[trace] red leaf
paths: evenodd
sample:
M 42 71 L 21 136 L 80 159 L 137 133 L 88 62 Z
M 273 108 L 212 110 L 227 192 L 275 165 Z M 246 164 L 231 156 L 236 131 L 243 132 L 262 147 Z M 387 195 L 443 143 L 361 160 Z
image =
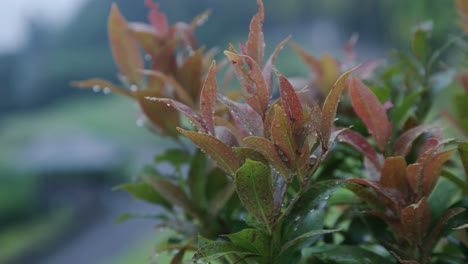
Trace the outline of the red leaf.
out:
M 439 178 L 444 163 L 449 160 L 453 153 L 454 153 L 455 149 L 450 150 L 439 153 L 434 156 L 424 164 L 423 172 L 422 187 L 422 193 L 421 195 L 425 196 L 429 196 L 436 184 Z
M 349 129 L 344 131 L 337 137 L 337 141 L 345 143 L 350 145 L 363 154 L 371 161 L 375 168 L 380 170 L 381 165 L 378 158 L 377 154 L 374 149 L 364 137 L 358 133 Z
M 125 19 L 121 14 L 115 2 L 112 6 L 110 15 L 108 21 L 108 34 L 112 51 L 113 57 L 121 73 L 128 78 L 129 84 L 139 86 L 141 85 L 142 77 L 140 71 L 144 66 L 139 50 L 138 45 L 131 32 Z
M 431 219 L 431 212 L 425 196 L 416 204 L 412 204 L 402 209 L 401 214 L 401 222 L 405 230 L 404 234 L 407 238 L 410 243 L 414 245 L 418 245 L 422 242 L 430 223 Z
M 126 90 L 111 83 L 105 80 L 99 79 L 87 79 L 89 80 L 78 81 L 74 81 L 70 84 L 78 88 L 91 88 L 96 91 L 100 91 L 102 88 L 103 92 L 106 88 L 110 91 L 130 97 L 134 97 L 134 96 L 131 91 Z
M 150 22 L 158 36 L 163 36 L 167 35 L 169 27 L 168 25 L 168 21 L 166 15 L 158 10 L 158 4 L 153 2 L 152 0 L 145 0 L 145 3 L 147 7 L 151 9 L 148 15 L 148 18 Z
M 390 157 L 385 160 L 381 171 L 381 175 L 380 182 L 385 186 L 398 190 L 404 197 L 408 197 L 408 192 L 410 187 L 406 176 L 406 172 L 407 166 L 406 162 L 404 158 L 400 156 Z
M 141 110 L 152 125 L 161 130 L 161 133 L 176 138 L 178 134 L 176 128 L 179 124 L 179 115 L 177 110 L 172 108 L 167 107 L 166 103 L 162 102 L 153 101 L 147 100 L 143 94 L 140 94 L 139 98 L 137 98 Z M 157 95 L 157 93 L 148 91 L 145 90 L 147 95 Z
M 304 115 L 301 103 L 293 87 L 289 81 L 283 75 L 278 72 L 275 67 L 274 70 L 278 78 L 279 85 L 280 95 L 282 101 L 282 105 L 291 125 L 294 130 L 299 129 L 303 125 L 304 121 Z
M 269 58 L 266 63 L 263 69 L 263 75 L 265 80 L 266 80 L 269 93 L 270 94 L 272 94 L 272 85 L 273 87 L 272 80 L 272 72 L 274 63 L 279 52 L 283 49 L 287 42 L 291 39 L 291 35 L 289 35 L 289 36 L 277 45 L 274 51 Z
M 411 147 L 415 139 L 416 140 L 422 134 L 427 132 L 435 127 L 436 126 L 430 125 L 420 125 L 406 131 L 400 136 L 397 138 L 394 144 L 392 151 L 392 155 L 397 156 L 406 156 L 407 154 L 411 149 Z
M 262 0 L 257 0 L 258 10 L 257 14 L 252 18 L 250 25 L 250 30 L 247 41 L 246 46 L 246 54 L 252 58 L 259 65 L 263 65 L 264 55 L 264 47 L 265 45 L 264 40 L 264 36 L 262 28 L 264 20 L 264 8 Z
M 356 113 L 365 124 L 369 132 L 382 152 L 384 151 L 391 135 L 391 124 L 388 119 L 386 112 L 379 100 L 360 80 L 354 78 L 351 79 L 349 88 L 352 106 Z
M 222 96 L 218 96 L 218 100 L 228 107 L 232 114 L 236 116 L 239 120 L 242 126 L 247 129 L 250 135 L 262 136 L 264 128 L 262 119 L 260 115 L 252 109 L 249 105 L 236 102 L 231 100 L 226 97 Z
M 209 131 L 204 121 L 193 109 L 186 105 L 171 99 L 167 98 L 146 97 L 146 99 L 150 101 L 154 101 L 163 103 L 167 105 L 167 107 L 172 107 L 178 110 L 178 111 L 186 116 L 194 126 L 196 126 L 199 131 L 207 133 Z
M 249 146 L 253 148 L 264 156 L 268 161 L 271 166 L 281 173 L 286 181 L 290 173 L 288 168 L 279 155 L 275 146 L 272 142 L 262 137 L 250 136 L 251 137 L 246 137 L 243 141 Z
M 187 137 L 196 145 L 216 162 L 219 167 L 228 173 L 229 173 L 232 177 L 240 166 L 239 158 L 231 148 L 226 145 L 221 141 L 213 136 L 203 133 L 189 131 L 179 128 L 177 128 L 178 131 Z
M 193 100 L 197 102 L 199 98 L 202 86 L 202 57 L 203 49 L 199 49 L 191 55 L 186 58 L 183 63 L 177 71 L 176 78 L 188 93 Z
M 151 82 L 157 81 L 158 79 L 160 83 L 166 84 L 172 88 L 174 93 L 175 93 L 175 98 L 179 101 L 185 104 L 190 106 L 194 106 L 195 104 L 193 100 L 190 96 L 186 91 L 183 86 L 172 77 L 163 73 L 158 71 L 149 70 L 145 70 L 141 72 L 150 78 L 153 78 L 157 80 L 151 80 Z M 168 94 L 171 95 L 171 93 Z
M 420 183 L 422 165 L 419 163 L 409 164 L 406 170 L 407 180 L 413 192 L 413 193 L 417 194 L 419 189 Z
M 202 89 L 200 97 L 200 113 L 206 125 L 209 132 L 213 135 L 215 135 L 214 126 L 213 122 L 215 109 L 216 105 L 217 89 L 216 74 L 216 65 L 215 61 L 213 61 L 209 70 Z
M 352 73 L 353 69 L 344 73 L 338 78 L 333 87 L 330 91 L 324 102 L 322 109 L 321 131 L 322 137 L 323 143 L 322 141 L 323 146 L 327 149 L 329 143 L 331 132 L 336 115 L 337 108 L 340 100 L 341 95 L 345 87 L 346 80 L 351 73 Z
M 400 206 L 401 205 L 405 203 L 404 201 L 404 197 L 398 192 L 397 193 L 395 189 L 389 188 L 385 186 L 379 182 L 371 180 L 352 178 L 353 179 L 349 179 L 346 181 L 352 182 L 366 186 L 371 188 L 383 198 L 383 202 L 391 209 L 395 212 L 399 212 Z
M 293 137 L 291 128 L 290 124 L 287 119 L 285 111 L 279 106 L 275 104 L 274 109 L 274 115 L 271 128 L 271 135 L 273 143 L 278 146 L 279 150 L 281 150 L 280 155 L 284 162 L 291 165 L 291 168 L 293 168 L 296 161 L 296 145 Z

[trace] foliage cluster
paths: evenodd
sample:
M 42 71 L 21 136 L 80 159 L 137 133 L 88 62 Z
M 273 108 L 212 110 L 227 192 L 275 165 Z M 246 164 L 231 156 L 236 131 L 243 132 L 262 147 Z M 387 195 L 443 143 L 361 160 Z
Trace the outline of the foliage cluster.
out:
M 175 234 L 164 247 L 155 251 L 175 251 L 172 263 L 182 263 L 188 254 L 194 262 L 241 263 L 460 263 L 467 261 L 468 243 L 466 227 L 468 144 L 461 139 L 444 138 L 442 125 L 434 123 L 428 114 L 442 88 L 452 81 L 450 71 L 443 67 L 442 54 L 447 48 L 435 49 L 431 47 L 431 29 L 426 23 L 416 27 L 413 33 L 410 54 L 395 52 L 395 61 L 382 68 L 375 61 L 356 65 L 353 51 L 354 37 L 345 45 L 343 61 L 326 54 L 319 58 L 312 55 L 296 44 L 290 45 L 312 71 L 312 79 L 306 81 L 304 87 L 282 75 L 274 66 L 276 57 L 291 38 L 281 41 L 270 56 L 266 57 L 263 32 L 264 6 L 261 0 L 257 0 L 258 11 L 252 18 L 247 41 L 236 48 L 233 44 L 224 52 L 226 59 L 214 62 L 215 51 L 198 47 L 194 31 L 209 15 L 204 12 L 190 23 L 178 22 L 171 26 L 155 2 L 147 0 L 149 24 L 127 22 L 115 4 L 111 8 L 108 27 L 113 56 L 120 71 L 121 86 L 99 79 L 74 82 L 75 86 L 118 93 L 134 99 L 138 103 L 146 126 L 157 134 L 180 143 L 180 148 L 170 149 L 155 158 L 155 164 L 147 167 L 138 181 L 118 186 L 138 198 L 155 204 L 161 208 L 161 214 L 140 216 L 159 219 L 159 226 L 175 230 Z M 464 104 L 459 102 L 456 117 L 447 113 L 448 119 L 464 128 Z M 467 25 L 468 7 L 464 1 L 457 1 L 462 25 Z M 156 166 L 162 162 L 169 162 L 174 170 L 169 174 Z M 226 88 L 234 76 L 240 89 L 232 91 Z M 461 84 L 467 88 L 466 73 L 461 73 Z M 187 143 L 186 137 L 197 146 L 197 150 Z M 216 81 L 223 72 L 222 86 Z M 126 214 L 120 220 L 139 215 Z

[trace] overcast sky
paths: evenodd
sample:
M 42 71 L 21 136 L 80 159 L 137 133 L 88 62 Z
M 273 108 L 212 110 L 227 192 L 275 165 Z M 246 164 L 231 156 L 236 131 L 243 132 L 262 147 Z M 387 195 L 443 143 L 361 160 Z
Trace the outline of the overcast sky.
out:
M 62 23 L 67 22 L 67 18 L 73 15 L 78 9 L 86 0 L 0 0 L 0 52 L 14 51 L 23 44 L 26 39 L 26 22 L 28 17 L 38 17 L 53 25 L 59 25 Z

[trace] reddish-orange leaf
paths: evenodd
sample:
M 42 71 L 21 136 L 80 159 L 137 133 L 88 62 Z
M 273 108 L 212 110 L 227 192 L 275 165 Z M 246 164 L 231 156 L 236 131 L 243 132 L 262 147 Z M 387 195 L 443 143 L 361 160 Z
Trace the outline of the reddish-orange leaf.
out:
M 404 208 L 401 212 L 401 222 L 405 231 L 405 235 L 410 242 L 418 244 L 421 243 L 425 235 L 431 221 L 431 212 L 425 196 L 416 204 L 412 204 Z
M 111 83 L 105 80 L 99 79 L 90 79 L 86 80 L 80 81 L 75 81 L 71 82 L 71 85 L 76 87 L 79 88 L 90 88 L 94 90 L 95 91 L 101 91 L 105 92 L 110 91 L 108 92 L 113 92 L 124 95 L 130 97 L 134 97 L 134 96 L 131 91 L 126 90 Z
M 271 128 L 271 134 L 272 140 L 278 147 L 281 152 L 280 155 L 284 162 L 291 165 L 293 168 L 296 160 L 296 145 L 292 133 L 292 129 L 285 112 L 280 106 L 276 105 L 274 107 L 274 115 Z
M 407 164 L 404 158 L 400 156 L 390 157 L 385 160 L 381 172 L 380 182 L 385 186 L 398 190 L 404 197 L 408 197 L 409 185 L 406 175 Z
M 275 146 L 272 142 L 262 137 L 252 136 L 246 137 L 243 141 L 249 146 L 253 148 L 264 156 L 268 161 L 271 166 L 281 173 L 285 180 L 286 180 L 290 173 L 288 168 L 279 155 Z
M 250 30 L 247 41 L 246 46 L 247 55 L 254 59 L 255 62 L 259 65 L 263 65 L 264 55 L 264 45 L 265 47 L 263 30 L 262 28 L 264 20 L 264 8 L 262 0 L 257 0 L 258 10 L 257 14 L 252 18 L 250 25 Z
M 453 153 L 454 153 L 455 149 L 442 152 L 435 155 L 429 160 L 424 164 L 423 172 L 422 187 L 422 196 L 429 196 L 436 184 L 439 178 L 444 163 L 449 160 Z
M 333 87 L 330 91 L 324 102 L 322 109 L 321 130 L 322 138 L 323 142 L 322 143 L 324 148 L 328 148 L 330 137 L 334 121 L 335 121 L 336 113 L 340 98 L 345 87 L 346 80 L 351 73 L 355 69 L 351 69 L 340 76 L 335 83 Z
M 282 49 L 283 49 L 287 42 L 291 39 L 291 35 L 289 35 L 289 36 L 278 44 L 273 52 L 265 64 L 264 68 L 263 69 L 263 75 L 267 85 L 270 96 L 272 93 L 272 85 L 273 87 L 272 81 L 273 73 L 272 75 L 273 66 L 277 56 Z
M 346 180 L 352 182 L 372 188 L 375 192 L 379 194 L 379 196 L 383 198 L 382 201 L 390 208 L 395 212 L 399 212 L 400 205 L 405 203 L 404 202 L 404 197 L 398 192 L 397 192 L 393 189 L 385 186 L 379 182 L 371 180 L 355 178 L 354 178 Z
M 218 100 L 228 107 L 232 114 L 240 121 L 242 126 L 247 129 L 250 135 L 262 136 L 263 134 L 264 126 L 263 121 L 260 115 L 251 108 L 248 104 L 235 102 L 226 97 L 222 96 L 218 96 Z
M 419 189 L 421 175 L 422 171 L 421 172 L 422 165 L 419 163 L 409 164 L 406 170 L 407 180 L 413 192 L 413 193 L 417 194 Z
M 194 106 L 195 105 L 193 100 L 179 82 L 178 82 L 172 77 L 161 72 L 152 70 L 145 70 L 141 72 L 143 73 L 143 74 L 156 79 L 172 88 L 175 94 L 176 99 L 181 102 L 190 106 Z M 152 80 L 153 83 L 156 80 Z
M 149 101 L 153 101 L 160 102 L 166 104 L 167 107 L 172 107 L 174 108 L 187 117 L 193 125 L 197 127 L 198 130 L 203 132 L 208 133 L 208 129 L 204 121 L 193 109 L 186 105 L 177 101 L 167 98 L 163 98 L 147 97 L 145 98 Z
M 279 73 L 279 72 L 275 67 L 274 70 L 278 78 L 279 85 L 280 95 L 282 101 L 282 105 L 291 125 L 293 129 L 299 129 L 303 125 L 304 121 L 304 116 L 302 106 L 300 101 L 293 87 L 286 77 Z
M 166 15 L 158 10 L 158 4 L 153 2 L 152 0 L 145 0 L 145 3 L 148 8 L 150 8 L 150 11 L 148 15 L 148 19 L 153 27 L 155 31 L 158 36 L 165 36 L 168 32 L 169 29 L 168 22 Z
M 199 49 L 191 55 L 186 58 L 182 65 L 178 70 L 176 75 L 177 79 L 184 88 L 188 93 L 193 100 L 193 101 L 197 102 L 199 98 L 202 86 L 202 57 L 203 49 Z
M 121 73 L 128 78 L 129 83 L 140 86 L 141 84 L 142 78 L 140 70 L 144 67 L 143 61 L 137 43 L 129 29 L 128 24 L 124 17 L 121 14 L 115 2 L 112 6 L 110 15 L 108 21 L 108 33 L 113 56 L 114 59 Z
M 165 39 L 158 37 L 155 32 L 153 27 L 147 24 L 136 22 L 129 22 L 129 29 L 138 43 L 145 53 L 151 56 L 159 53 L 165 44 Z
M 200 113 L 206 125 L 209 132 L 213 135 L 215 135 L 214 126 L 213 122 L 216 103 L 217 93 L 216 70 L 216 65 L 215 61 L 213 61 L 207 75 L 201 92 L 200 99 Z
M 352 106 L 356 113 L 365 124 L 369 132 L 382 152 L 384 151 L 391 135 L 391 124 L 388 119 L 385 109 L 378 99 L 359 79 L 354 78 L 350 80 L 349 88 Z
M 226 145 L 221 141 L 215 137 L 204 133 L 189 131 L 179 128 L 177 128 L 178 131 L 187 137 L 196 145 L 216 162 L 219 167 L 228 173 L 233 177 L 234 174 L 240 166 L 239 158 L 231 148 Z
M 427 132 L 435 127 L 436 126 L 430 125 L 420 125 L 406 131 L 400 136 L 398 137 L 393 146 L 392 153 L 392 155 L 399 156 L 406 156 L 407 154 L 411 149 L 411 147 L 415 139 L 416 140 L 422 134 Z
M 342 131 L 342 133 L 337 137 L 337 141 L 345 143 L 350 145 L 363 154 L 370 160 L 376 169 L 380 169 L 381 165 L 378 158 L 377 154 L 374 149 L 366 139 L 360 134 L 349 129 Z
M 177 110 L 173 108 L 167 107 L 166 103 L 162 102 L 153 101 L 147 100 L 143 93 L 139 93 L 137 99 L 142 112 L 151 123 L 151 125 L 161 130 L 162 134 L 177 138 L 178 132 L 177 134 L 176 128 L 179 124 L 179 115 Z M 147 96 L 158 96 L 157 92 L 153 91 L 148 91 L 144 90 Z

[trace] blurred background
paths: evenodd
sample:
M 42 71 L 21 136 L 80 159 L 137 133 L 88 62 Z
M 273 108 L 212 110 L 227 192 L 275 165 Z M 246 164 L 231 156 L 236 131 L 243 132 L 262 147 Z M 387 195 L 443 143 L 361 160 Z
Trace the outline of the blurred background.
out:
M 122 191 L 112 191 L 112 187 L 136 176 L 146 162 L 150 162 L 155 154 L 159 153 L 169 144 L 136 125 L 137 108 L 130 100 L 114 95 L 99 94 L 70 87 L 70 81 L 97 77 L 117 81 L 106 33 L 107 19 L 112 0 L 16 0 L 12 1 L 0 1 L 0 257 L 0 263 L 86 263 L 90 264 L 149 263 L 153 247 L 158 234 L 152 227 L 152 221 L 134 220 L 115 225 L 115 220 L 125 212 L 151 212 L 156 209 L 132 198 Z M 292 34 L 293 40 L 314 54 L 319 55 L 325 50 L 342 57 L 342 46 L 355 31 L 360 37 L 357 47 L 358 60 L 388 57 L 388 47 L 408 50 L 412 25 L 433 18 L 435 43 L 443 43 L 450 32 L 455 32 L 456 14 L 452 1 L 428 0 L 411 1 L 401 0 L 292 0 L 265 0 L 266 10 L 265 33 L 268 54 L 279 41 Z M 255 0 L 222 1 L 218 0 L 160 0 L 160 9 L 167 14 L 170 21 L 190 21 L 196 15 L 209 8 L 214 12 L 207 23 L 197 30 L 198 41 L 209 47 L 227 48 L 228 41 L 235 43 L 246 40 L 250 18 L 256 11 Z M 287 76 L 307 76 L 308 70 L 300 60 L 288 47 L 280 54 L 277 67 Z M 143 0 L 116 0 L 127 20 L 146 22 L 147 10 Z

